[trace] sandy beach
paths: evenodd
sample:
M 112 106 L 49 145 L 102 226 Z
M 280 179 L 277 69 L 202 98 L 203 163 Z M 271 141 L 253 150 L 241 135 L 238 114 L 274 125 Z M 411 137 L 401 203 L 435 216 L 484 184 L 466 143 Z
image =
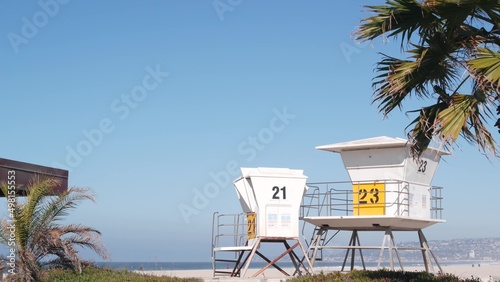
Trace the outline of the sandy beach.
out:
M 253 278 L 251 276 L 259 270 L 257 269 L 248 269 L 245 279 L 217 276 L 219 277 L 213 277 L 213 272 L 211 269 L 199 270 L 171 270 L 167 271 L 163 270 L 159 271 L 135 271 L 141 273 L 158 276 L 173 276 L 183 278 L 199 278 L 205 281 L 261 281 L 265 280 L 270 281 L 279 281 L 288 278 L 280 272 L 273 268 L 269 268 L 257 277 Z M 455 265 L 442 265 L 443 272 L 452 274 L 462 278 L 468 278 L 472 277 L 479 278 L 483 281 L 500 281 L 500 263 L 498 264 L 481 264 L 480 266 L 471 264 Z M 313 272 L 318 273 L 322 271 L 325 273 L 337 271 L 341 271 L 339 267 L 335 267 L 327 268 L 323 267 L 321 268 L 315 268 Z M 425 267 L 405 267 L 405 271 L 423 271 Z M 291 274 L 295 270 L 288 268 L 284 270 Z M 375 268 L 366 268 L 371 270 L 375 270 Z
M 444 273 L 450 273 L 462 278 L 469 278 L 472 276 L 479 278 L 483 281 L 500 281 L 500 264 L 481 264 L 480 266 L 476 265 L 468 264 L 462 265 L 442 266 Z

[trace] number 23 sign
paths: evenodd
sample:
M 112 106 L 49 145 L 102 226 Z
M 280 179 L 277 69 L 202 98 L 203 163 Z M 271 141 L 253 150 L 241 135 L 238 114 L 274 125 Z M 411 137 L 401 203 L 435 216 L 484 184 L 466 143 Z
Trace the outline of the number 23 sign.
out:
M 353 184 L 353 193 L 354 215 L 385 215 L 385 183 L 363 183 L 361 184 Z

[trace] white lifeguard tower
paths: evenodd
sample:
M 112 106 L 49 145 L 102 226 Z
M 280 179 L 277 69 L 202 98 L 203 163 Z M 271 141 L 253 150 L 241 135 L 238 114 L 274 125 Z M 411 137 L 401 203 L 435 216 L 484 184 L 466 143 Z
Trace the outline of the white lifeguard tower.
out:
M 295 267 L 295 273 L 312 273 L 312 266 L 306 256 L 306 252 L 299 238 L 299 211 L 302 198 L 307 189 L 306 182 L 307 177 L 303 175 L 303 171 L 284 168 L 241 168 L 242 176 L 233 182 L 244 214 L 223 214 L 215 213 L 212 234 L 212 255 L 214 276 L 223 275 L 245 277 L 255 253 L 268 263 L 251 277 L 255 277 L 271 266 L 288 276 L 286 272 L 275 263 L 287 254 Z M 282 243 L 285 247 L 285 251 L 272 260 L 268 258 L 259 251 L 262 243 Z M 300 247 L 301 255 L 306 257 L 307 267 L 301 258 L 294 251 L 296 247 Z M 292 246 L 288 242 L 294 242 Z
M 398 250 L 421 250 L 425 266 L 427 272 L 434 272 L 432 258 L 442 271 L 423 234 L 422 229 L 437 223 L 442 223 L 441 187 L 432 187 L 431 182 L 441 157 L 450 153 L 429 147 L 417 162 L 411 157 L 407 140 L 382 136 L 378 137 L 316 147 L 316 149 L 340 153 L 351 182 L 319 183 L 308 183 L 310 189 L 304 197 L 301 213 L 301 218 L 315 227 L 309 246 L 308 255 L 313 264 L 321 258 L 323 249 L 347 249 L 341 269 L 344 270 L 348 256 L 351 255 L 351 271 L 354 266 L 356 249 L 359 253 L 364 270 L 365 266 L 362 249 L 380 249 L 378 267 L 380 267 L 385 249 L 389 250 L 389 261 L 391 269 L 394 270 L 393 251 L 396 254 L 400 268 L 405 271 Z M 412 231 L 418 233 L 420 247 L 397 248 L 392 231 Z M 358 231 L 385 231 L 382 246 L 361 246 Z M 349 244 L 342 246 L 328 245 L 339 231 L 348 231 L 352 232 Z M 328 231 L 336 231 L 332 237 L 327 237 Z

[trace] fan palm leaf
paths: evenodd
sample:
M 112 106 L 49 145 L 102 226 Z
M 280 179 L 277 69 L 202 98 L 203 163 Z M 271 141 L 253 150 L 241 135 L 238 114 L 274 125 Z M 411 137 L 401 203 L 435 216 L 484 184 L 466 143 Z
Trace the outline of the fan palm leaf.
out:
M 494 140 L 484 124 L 485 118 L 483 112 L 488 116 L 488 112 L 481 109 L 483 103 L 474 96 L 472 95 L 456 94 L 452 96 L 452 106 L 449 107 L 441 111 L 438 116 L 439 122 L 438 128 L 439 136 L 443 139 L 455 142 L 459 135 L 462 134 L 467 141 L 476 143 L 484 150 L 488 148 L 494 147 Z
M 356 39 L 361 41 L 372 40 L 384 34 L 389 37 L 396 36 L 401 34 L 405 41 L 409 41 L 415 31 L 422 35 L 426 33 L 435 26 L 434 24 L 437 19 L 428 8 L 423 9 L 421 4 L 417 1 L 394 0 L 396 1 L 387 1 L 386 5 L 376 6 L 366 6 L 370 12 L 376 15 L 362 20 L 360 27 L 355 33 Z
M 479 48 L 475 58 L 467 62 L 470 68 L 472 73 L 475 74 L 477 79 L 483 83 L 480 84 L 493 88 L 492 90 L 498 91 L 500 86 L 500 52 L 495 52 L 492 50 L 485 48 Z
M 407 128 L 413 125 L 413 128 L 409 131 L 408 136 L 408 140 L 411 145 L 410 150 L 411 154 L 415 156 L 419 156 L 431 142 L 435 133 L 436 127 L 436 123 L 438 123 L 438 116 L 440 112 L 447 107 L 447 103 L 441 102 L 436 104 L 423 108 L 417 111 L 408 111 L 411 112 L 417 112 L 419 113 L 418 117 L 413 120 Z M 448 145 L 445 141 L 444 148 Z
M 488 130 L 486 119 L 491 118 L 491 109 L 496 108 L 500 115 L 500 85 L 500 3 L 496 0 L 388 0 L 384 5 L 374 6 L 366 6 L 372 15 L 362 20 L 359 28 L 355 33 L 356 39 L 363 41 L 372 40 L 378 37 L 396 38 L 401 35 L 401 48 L 406 51 L 408 58 L 402 59 L 383 54 L 376 68 L 376 75 L 373 81 L 374 92 L 373 100 L 384 117 L 397 108 L 401 109 L 405 100 L 413 96 L 422 99 L 437 99 L 428 106 L 408 113 L 418 113 L 418 117 L 410 123 L 408 136 L 412 147 L 413 156 L 418 158 L 434 138 L 446 146 L 452 146 L 460 136 L 469 142 L 476 142 L 482 151 L 489 151 L 493 156 L 498 156 L 497 144 Z M 467 87 L 471 88 L 469 93 L 459 94 Z M 500 118 L 495 125 L 500 128 Z

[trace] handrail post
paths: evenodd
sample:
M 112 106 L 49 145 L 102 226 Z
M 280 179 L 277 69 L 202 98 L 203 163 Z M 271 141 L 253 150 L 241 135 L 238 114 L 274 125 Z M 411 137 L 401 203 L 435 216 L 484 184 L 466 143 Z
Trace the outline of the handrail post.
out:
M 216 246 L 215 228 L 216 223 L 218 227 L 218 213 L 219 212 L 214 212 L 213 216 L 212 225 L 212 253 L 211 255 L 212 259 L 214 255 L 213 251 Z M 218 233 L 218 228 L 217 229 L 217 235 Z M 217 221 L 216 219 L 217 217 Z

